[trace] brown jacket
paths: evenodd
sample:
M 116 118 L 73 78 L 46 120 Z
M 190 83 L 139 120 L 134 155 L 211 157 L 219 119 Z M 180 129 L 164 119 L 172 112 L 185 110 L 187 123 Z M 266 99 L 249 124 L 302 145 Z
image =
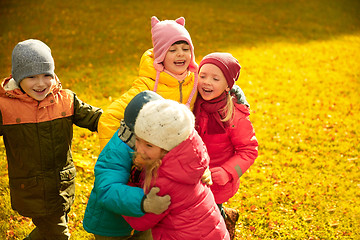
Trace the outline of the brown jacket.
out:
M 101 109 L 93 107 L 79 100 L 75 93 L 61 88 L 61 84 L 58 80 L 52 91 L 43 101 L 39 102 L 22 92 L 11 77 L 4 80 L 0 88 L 0 136 L 3 136 L 7 157 L 11 200 L 12 208 L 24 216 L 35 217 L 47 215 L 59 211 L 68 211 L 74 200 L 75 186 L 74 180 L 76 173 L 71 154 L 71 145 L 73 134 L 73 124 L 93 131 L 97 131 L 98 120 L 102 113 Z

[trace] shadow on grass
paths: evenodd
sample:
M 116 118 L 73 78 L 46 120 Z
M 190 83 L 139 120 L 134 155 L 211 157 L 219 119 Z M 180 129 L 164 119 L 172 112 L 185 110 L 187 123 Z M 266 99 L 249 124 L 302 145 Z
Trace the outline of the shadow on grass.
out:
M 249 46 L 266 43 L 281 42 L 292 42 L 301 43 L 316 40 L 327 40 L 342 35 L 360 34 L 360 1 L 324 1 L 320 0 L 312 1 L 298 1 L 278 0 L 268 1 L 264 0 L 262 1 L 231 1 L 225 2 L 223 7 L 214 5 L 213 9 L 208 9 L 207 15 L 196 24 L 192 24 L 192 27 L 201 25 L 197 30 L 193 31 L 193 36 L 201 41 L 201 33 L 203 27 L 211 41 L 216 41 L 223 47 L 241 45 Z
M 11 64 L 11 52 L 16 43 L 28 38 L 38 38 L 49 44 L 55 54 L 58 69 L 73 71 L 86 68 L 90 65 L 96 68 L 108 65 L 112 65 L 119 69 L 125 66 L 134 69 L 138 66 L 139 60 L 143 52 L 151 47 L 150 18 L 154 15 L 161 19 L 174 19 L 183 15 L 186 19 L 186 26 L 192 36 L 197 56 L 202 56 L 213 51 L 225 51 L 234 47 L 249 47 L 277 42 L 289 42 L 300 43 L 316 40 L 325 40 L 334 38 L 340 35 L 359 34 L 360 30 L 360 0 L 335 0 L 331 1 L 323 0 L 308 1 L 302 0 L 295 1 L 285 0 L 262 0 L 258 1 L 246 0 L 239 1 L 231 0 L 218 1 L 214 0 L 152 1 L 148 0 L 140 1 L 118 1 L 106 0 L 102 1 L 88 0 L 82 2 L 57 0 L 33 1 L 19 0 L 15 2 L 11 0 L 2 0 L 0 4 L 1 23 L 0 28 L 0 74 L 3 76 L 8 74 Z

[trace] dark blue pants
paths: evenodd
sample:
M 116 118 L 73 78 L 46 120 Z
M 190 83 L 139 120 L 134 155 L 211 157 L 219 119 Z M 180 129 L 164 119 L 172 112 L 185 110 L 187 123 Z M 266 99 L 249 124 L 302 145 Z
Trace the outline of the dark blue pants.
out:
M 222 204 L 217 204 L 217 206 L 218 206 L 222 216 L 224 219 L 225 220 L 226 219 L 226 215 L 224 210 Z

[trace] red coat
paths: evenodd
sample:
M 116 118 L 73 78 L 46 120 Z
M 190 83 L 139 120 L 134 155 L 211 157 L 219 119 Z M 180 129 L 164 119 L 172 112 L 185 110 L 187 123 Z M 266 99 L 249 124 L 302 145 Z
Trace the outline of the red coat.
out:
M 210 187 L 215 197 L 216 203 L 220 204 L 226 202 L 230 198 L 235 195 L 239 187 L 241 175 L 253 164 L 258 155 L 258 144 L 253 126 L 249 118 L 250 113 L 248 107 L 242 104 L 236 104 L 235 102 L 234 114 L 233 118 L 228 125 L 224 134 L 215 134 L 211 135 L 207 134 L 207 130 L 208 116 L 206 112 L 200 111 L 196 116 L 196 129 L 207 147 L 210 158 L 210 170 L 215 167 L 220 167 L 224 169 L 229 176 L 229 181 L 224 185 L 219 185 L 215 183 Z
M 154 240 L 162 239 L 197 240 L 205 240 L 214 239 L 218 240 L 229 239 L 229 234 L 226 229 L 226 226 L 214 199 L 212 192 L 208 187 L 201 183 L 201 178 L 210 161 L 204 144 L 195 130 L 189 138 L 166 154 L 158 171 L 158 177 L 154 185 L 160 188 L 159 196 L 169 194 L 171 198 L 171 204 L 168 210 L 159 215 L 148 213 L 139 218 L 131 217 L 124 217 L 133 228 L 137 230 L 143 231 L 151 228 Z

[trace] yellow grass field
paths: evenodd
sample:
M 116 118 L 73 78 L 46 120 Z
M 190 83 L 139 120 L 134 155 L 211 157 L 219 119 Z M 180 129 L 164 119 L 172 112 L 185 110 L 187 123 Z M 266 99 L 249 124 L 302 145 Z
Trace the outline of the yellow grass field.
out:
M 143 52 L 151 47 L 150 18 L 154 15 L 161 19 L 174 19 L 183 15 L 194 43 L 197 63 L 205 55 L 214 51 L 231 52 L 239 61 L 242 66 L 240 78 L 237 83 L 244 91 L 251 106 L 250 118 L 254 126 L 259 143 L 259 156 L 252 167 L 242 177 L 239 192 L 225 205 L 238 209 L 240 216 L 236 230 L 238 239 L 360 239 L 360 2 L 355 0 L 313 1 L 270 0 L 250 1 L 168 1 L 105 1 L 86 0 L 82 2 L 53 0 L 15 1 L 5 0 L 0 2 L 0 74 L 4 78 L 11 73 L 11 52 L 17 42 L 30 38 L 36 38 L 44 41 L 51 47 L 56 65 L 56 72 L 65 87 L 75 91 L 81 100 L 104 109 L 130 87 L 137 74 L 138 63 Z M 78 170 L 76 200 L 71 212 L 69 225 L 73 240 L 94 239 L 82 226 L 83 215 L 94 179 L 93 168 L 99 153 L 97 134 L 75 127 L 73 145 L 74 160 Z M 11 209 L 8 183 L 5 147 L 0 137 L 0 239 L 22 239 L 34 228 L 31 219 L 22 217 Z

